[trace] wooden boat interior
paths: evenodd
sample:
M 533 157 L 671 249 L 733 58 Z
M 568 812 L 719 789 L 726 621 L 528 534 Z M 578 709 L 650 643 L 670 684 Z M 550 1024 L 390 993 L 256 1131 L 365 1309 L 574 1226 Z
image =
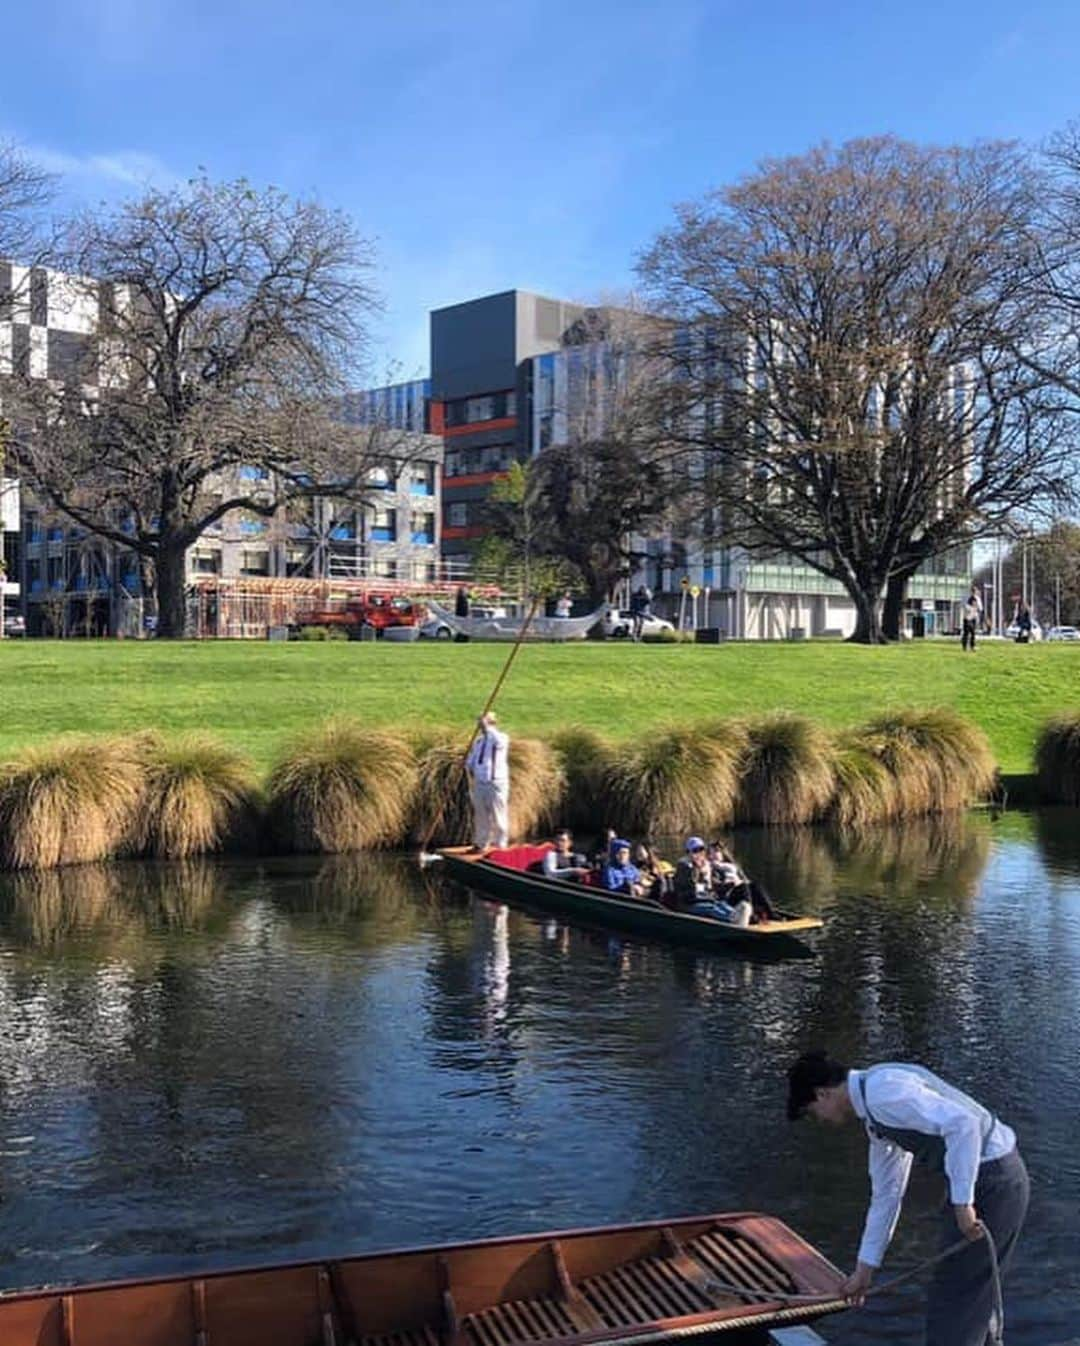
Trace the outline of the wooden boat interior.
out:
M 679 1336 L 737 1332 L 779 1321 L 805 1320 L 844 1307 L 837 1297 L 841 1274 L 781 1222 L 761 1215 L 734 1215 L 495 1241 L 317 1262 L 0 1296 L 0 1339 L 4 1346 L 317 1346 L 517 1346 L 545 1342 L 675 1341 Z M 785 1301 L 790 1295 L 821 1295 L 813 1306 Z
M 460 862 L 476 864 L 481 870 L 491 869 L 528 879 L 541 878 L 543 858 L 552 847 L 551 843 L 519 843 L 508 847 L 481 852 L 466 846 L 442 847 L 441 854 Z M 821 918 L 777 911 L 772 919 L 759 922 L 734 932 L 741 938 L 760 939 L 773 935 L 802 934 L 822 928 Z M 587 878 L 570 886 L 586 897 L 594 896 L 613 901 L 630 901 L 656 909 L 659 913 L 677 915 L 687 922 L 707 922 L 708 918 L 675 912 L 662 903 L 646 899 L 631 899 L 607 892 L 601 886 L 598 875 L 590 874 Z M 543 882 L 561 882 L 556 879 Z

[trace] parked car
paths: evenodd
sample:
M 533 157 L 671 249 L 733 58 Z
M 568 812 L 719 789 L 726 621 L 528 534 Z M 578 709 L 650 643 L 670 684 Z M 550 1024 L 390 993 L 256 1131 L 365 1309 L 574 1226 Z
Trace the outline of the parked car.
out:
M 3 630 L 4 636 L 8 638 L 26 637 L 26 624 L 25 619 L 21 614 L 13 613 L 4 615 Z
M 420 624 L 419 633 L 421 638 L 447 640 L 452 639 L 455 633 L 452 627 L 442 618 L 432 616 Z M 477 605 L 470 607 L 469 617 L 484 620 L 498 620 L 507 617 L 506 608 L 499 606 Z
M 1030 641 L 1035 642 L 1043 639 L 1043 632 L 1041 627 L 1037 622 L 1033 622 L 1031 628 L 1029 637 Z M 1007 639 L 1016 640 L 1020 633 L 1020 628 L 1018 624 L 1014 622 L 1005 629 L 1005 635 Z
M 605 637 L 619 639 L 628 638 L 633 634 L 635 617 L 629 609 L 607 608 L 601 622 Z M 665 631 L 675 632 L 674 624 L 667 620 L 650 615 L 643 618 L 641 635 L 646 636 L 656 636 Z
M 1045 637 L 1047 641 L 1075 641 L 1080 640 L 1080 630 L 1073 626 L 1054 626 L 1048 630 Z

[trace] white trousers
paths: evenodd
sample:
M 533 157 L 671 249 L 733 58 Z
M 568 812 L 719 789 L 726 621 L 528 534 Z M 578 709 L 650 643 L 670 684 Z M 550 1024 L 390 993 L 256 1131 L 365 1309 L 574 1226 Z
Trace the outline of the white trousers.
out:
M 471 790 L 474 816 L 474 844 L 479 850 L 490 846 L 505 848 L 509 842 L 509 786 L 485 781 L 473 781 Z

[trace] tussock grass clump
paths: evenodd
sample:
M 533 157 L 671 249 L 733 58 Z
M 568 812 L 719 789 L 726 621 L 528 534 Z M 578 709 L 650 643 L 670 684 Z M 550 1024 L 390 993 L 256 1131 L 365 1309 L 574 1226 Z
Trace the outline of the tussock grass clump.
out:
M 132 845 L 137 852 L 154 857 L 180 859 L 222 850 L 252 833 L 258 792 L 252 766 L 241 753 L 204 734 L 191 733 L 171 740 L 152 735 L 142 738 L 140 745 L 145 765 L 145 797 Z
M 842 828 L 860 828 L 892 818 L 897 808 L 896 791 L 894 777 L 880 757 L 859 741 L 850 737 L 842 737 L 836 744 L 833 761 L 835 785 L 828 811 L 830 819 Z
M 273 767 L 268 784 L 269 818 L 277 839 L 285 849 L 303 852 L 332 853 L 397 845 L 403 840 L 416 781 L 416 758 L 404 738 L 372 729 L 352 720 L 335 720 L 295 741 Z
M 468 740 L 446 738 L 432 743 L 420 754 L 417 787 L 413 807 L 411 831 L 416 840 L 437 845 L 457 845 L 470 843 L 473 833 L 473 818 L 467 773 L 462 768 Z M 537 740 L 511 737 L 509 757 L 510 787 L 510 835 L 512 840 L 542 835 L 553 826 L 562 809 L 566 788 L 566 776 L 555 749 Z
M 600 789 L 601 806 L 606 815 L 600 820 L 637 836 L 673 835 L 691 830 L 714 830 L 730 823 L 734 818 L 741 756 L 746 739 L 740 725 L 669 728 L 644 743 L 618 749 L 604 771 Z
M 1041 728 L 1036 745 L 1036 767 L 1039 792 L 1045 800 L 1080 807 L 1080 710 L 1056 715 Z
M 780 714 L 752 722 L 748 727 L 748 743 L 743 757 L 737 811 L 739 820 L 770 825 L 793 825 L 811 822 L 825 814 L 835 790 L 834 744 L 821 727 L 800 716 Z
M 426 742 L 420 749 L 410 831 L 416 841 L 438 845 L 461 845 L 471 843 L 473 830 L 472 812 L 468 781 L 463 765 L 467 744 L 463 738 L 444 737 Z
M 996 767 L 987 738 L 982 730 L 949 708 L 899 709 L 877 718 L 855 733 L 854 739 L 878 758 L 894 779 L 895 800 L 893 816 L 909 816 L 965 808 L 989 794 L 995 783 Z
M 549 744 L 533 739 L 512 739 L 510 745 L 510 835 L 513 840 L 541 837 L 557 825 L 566 793 L 567 779 L 557 753 Z
M 39 746 L 28 747 L 0 766 L 0 863 L 11 869 L 45 868 L 106 859 L 122 851 L 128 842 L 143 795 L 144 769 L 136 746 L 122 740 L 67 736 Z
M 565 774 L 565 791 L 561 816 L 556 824 L 579 828 L 596 827 L 598 818 L 607 816 L 607 807 L 602 794 L 606 772 L 610 769 L 616 753 L 610 743 L 595 731 L 583 726 L 571 726 L 556 733 L 550 741 Z

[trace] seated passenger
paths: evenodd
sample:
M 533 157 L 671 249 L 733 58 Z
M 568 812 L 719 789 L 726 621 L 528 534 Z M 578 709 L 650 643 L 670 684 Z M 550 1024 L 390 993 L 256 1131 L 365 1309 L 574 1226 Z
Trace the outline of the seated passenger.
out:
M 620 838 L 615 838 L 610 843 L 608 859 L 601 872 L 601 886 L 609 892 L 634 897 L 642 897 L 641 877 L 639 870 L 630 862 L 630 842 Z
M 720 899 L 731 906 L 743 901 L 750 901 L 753 912 L 753 919 L 757 922 L 774 919 L 774 911 L 769 896 L 762 886 L 749 878 L 735 861 L 729 849 L 717 840 L 709 844 L 709 857 L 713 873 L 714 891 Z
M 712 918 L 743 927 L 749 925 L 752 913 L 751 903 L 747 901 L 729 903 L 716 895 L 712 868 L 704 840 L 692 835 L 685 844 L 686 856 L 677 864 L 674 881 L 674 894 L 678 907 L 693 914 Z
M 566 829 L 562 829 L 555 834 L 554 849 L 547 851 L 543 861 L 543 872 L 546 877 L 567 880 L 580 880 L 590 873 L 590 867 L 585 856 L 574 851 L 572 834 Z
M 632 861 L 639 870 L 642 895 L 656 901 L 664 902 L 670 895 L 673 866 L 659 857 L 648 843 L 638 842 L 633 848 Z

